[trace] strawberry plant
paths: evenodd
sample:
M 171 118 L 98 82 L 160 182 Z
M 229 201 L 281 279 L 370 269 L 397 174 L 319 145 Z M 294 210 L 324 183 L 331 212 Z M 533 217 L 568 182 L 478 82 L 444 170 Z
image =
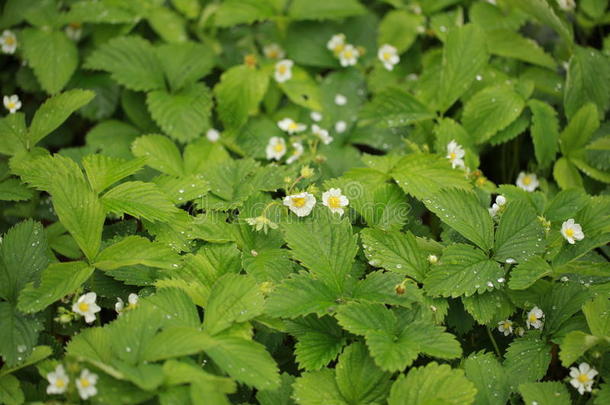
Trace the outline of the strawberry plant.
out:
M 45 0 L 7 0 L 0 2 L 0 79 L 4 109 L 0 122 L 0 403 L 348 405 L 513 404 L 610 404 L 610 192 L 610 42 L 608 0 Z

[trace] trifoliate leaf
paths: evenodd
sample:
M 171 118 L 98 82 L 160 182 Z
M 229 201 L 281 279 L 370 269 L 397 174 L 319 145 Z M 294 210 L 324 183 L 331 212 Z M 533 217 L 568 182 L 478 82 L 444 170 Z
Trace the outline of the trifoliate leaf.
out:
M 427 271 L 428 265 L 425 257 L 421 251 L 413 234 L 409 232 L 403 233 L 396 231 L 385 231 L 368 228 L 361 232 L 363 243 L 364 251 L 371 264 L 385 268 L 386 270 L 406 275 L 413 278 L 418 281 L 422 281 Z
M 196 82 L 210 72 L 216 63 L 216 58 L 212 50 L 208 47 L 198 43 L 189 42 L 180 44 L 165 44 L 158 47 L 156 51 L 172 91 L 176 91 L 188 86 Z
M 332 317 L 326 316 L 319 318 L 313 314 L 309 316 L 295 319 L 286 323 L 288 333 L 296 337 L 298 341 L 295 346 L 295 351 L 296 359 L 300 367 L 310 371 L 317 370 L 325 366 L 331 361 L 335 360 L 346 342 L 343 330 Z
M 403 157 L 396 165 L 391 174 L 401 188 L 408 193 L 419 199 L 428 198 L 439 191 L 446 188 L 453 188 L 470 189 L 471 187 L 463 172 L 452 169 L 448 159 L 436 155 L 428 154 L 417 154 L 413 153 Z
M 252 115 L 257 109 L 267 90 L 269 78 L 265 72 L 243 65 L 239 65 L 232 68 L 224 72 L 219 83 L 215 86 L 214 91 L 218 104 L 218 114 L 225 125 L 230 128 L 240 128 L 247 120 L 249 115 Z
M 428 120 L 434 118 L 434 114 L 427 107 L 406 91 L 396 88 L 388 88 L 375 96 L 372 101 L 363 108 L 360 114 L 359 126 L 365 126 L 375 124 L 379 127 L 386 128 L 403 127 L 418 122 Z
M 489 259 L 484 252 L 474 247 L 463 244 L 453 244 L 445 248 L 439 262 L 431 268 L 424 282 L 425 289 L 432 296 L 458 297 L 463 295 L 470 296 L 476 292 L 480 294 L 502 285 L 498 280 L 504 276 L 504 270 L 495 262 Z
M 530 205 L 523 201 L 509 201 L 502 215 L 495 235 L 494 252 L 494 259 L 503 262 L 521 262 L 544 251 L 546 245 L 544 240 L 545 236 L 544 228 L 537 218 L 537 213 Z
M 67 262 L 65 263 L 55 263 L 51 264 L 42 272 L 40 281 L 35 287 L 33 283 L 29 283 L 21 292 L 19 296 L 18 308 L 25 313 L 31 313 L 41 311 L 56 301 L 80 288 L 83 283 L 90 277 L 94 270 L 94 268 L 83 262 Z
M 288 10 L 288 16 L 295 20 L 312 20 L 335 19 L 341 19 L 347 17 L 363 14 L 366 10 L 357 0 L 336 0 L 332 2 L 328 2 L 323 0 L 293 0 Z
M 440 365 L 434 362 L 428 364 L 424 367 L 412 368 L 407 375 L 401 374 L 393 384 L 388 401 L 388 405 L 416 405 L 439 404 L 468 405 L 474 402 L 477 391 L 475 387 L 464 375 L 464 371 L 459 369 L 452 369 L 449 365 L 445 364 Z
M 49 94 L 55 94 L 62 90 L 70 79 L 77 67 L 78 63 L 78 51 L 74 42 L 68 38 L 64 32 L 45 29 L 31 28 L 26 28 L 21 33 L 21 39 L 23 42 L 23 49 L 24 55 L 35 74 L 42 88 Z
M 95 192 L 100 193 L 110 186 L 126 177 L 130 176 L 138 171 L 143 167 L 146 160 L 145 158 L 139 158 L 127 161 L 123 159 L 110 157 L 105 155 L 95 154 L 85 156 L 81 161 L 90 184 Z
M 160 135 L 146 135 L 136 139 L 133 143 L 131 147 L 133 154 L 138 157 L 145 157 L 147 165 L 163 173 L 179 177 L 184 174 L 184 168 L 180 152 L 175 144 L 171 140 L 164 136 Z
M 514 290 L 523 290 L 528 288 L 539 279 L 552 274 L 552 268 L 545 260 L 538 256 L 534 256 L 521 263 L 514 268 L 512 270 L 510 274 L 509 287 Z
M 474 405 L 505 405 L 508 400 L 510 392 L 508 384 L 508 377 L 505 370 L 495 356 L 490 353 L 474 353 L 467 358 L 464 364 L 464 370 L 468 379 L 475 385 L 477 392 Z
M 514 339 L 506 351 L 504 365 L 509 376 L 509 381 L 512 391 L 516 390 L 519 384 L 527 382 L 532 382 L 541 379 L 546 373 L 551 360 L 551 346 L 543 340 L 538 332 L 528 332 L 525 336 Z
M 286 241 L 291 250 L 294 257 L 306 267 L 318 278 L 335 291 L 341 291 L 346 281 L 346 275 L 350 272 L 357 249 L 357 237 L 353 234 L 350 222 L 346 219 L 340 219 L 329 212 L 323 211 L 323 214 L 319 215 L 313 221 L 309 218 L 303 221 L 295 221 L 282 225 Z
M 163 72 L 154 48 L 149 42 L 138 36 L 130 37 L 115 37 L 99 47 L 89 56 L 84 66 L 89 69 L 102 70 L 109 72 L 118 83 L 132 90 L 138 91 L 157 90 L 165 87 Z
M 133 235 L 126 237 L 102 250 L 96 257 L 94 262 L 94 266 L 102 270 L 114 270 L 118 268 L 126 266 L 143 265 L 156 268 L 170 269 L 177 268 L 180 257 L 169 247 L 159 243 L 153 242 L 143 237 Z
M 33 118 L 29 129 L 28 136 L 29 147 L 33 146 L 61 125 L 72 113 L 88 103 L 95 96 L 92 91 L 87 90 L 73 89 L 50 98 L 45 101 L 36 112 Z
M 172 216 L 179 211 L 171 202 L 167 196 L 159 190 L 157 186 L 152 183 L 147 183 L 139 181 L 130 181 L 121 184 L 111 189 L 102 196 L 101 200 L 104 205 L 105 209 L 118 215 L 128 214 L 133 216 L 151 221 L 159 221 L 168 222 L 172 220 Z
M 429 210 L 433 212 L 444 222 L 450 226 L 463 236 L 473 242 L 481 248 L 487 250 L 491 248 L 493 236 L 493 222 L 488 212 L 482 207 L 478 198 L 475 193 L 457 189 L 445 189 L 435 194 L 429 199 L 423 200 Z
M 206 86 L 200 83 L 194 83 L 174 93 L 169 93 L 164 90 L 159 90 L 148 93 L 147 98 L 147 105 L 152 117 L 159 126 L 169 135 L 173 138 L 181 142 L 187 142 L 200 136 L 209 126 L 208 121 L 212 104 L 211 96 L 210 92 Z
M 301 273 L 292 276 L 276 287 L 269 296 L 266 302 L 266 313 L 275 317 L 281 317 L 294 318 L 312 313 L 323 315 L 327 313 L 329 309 L 337 305 L 336 300 L 339 296 L 335 293 L 321 281 L 313 278 L 309 274 Z
M 505 128 L 519 117 L 525 106 L 524 98 L 509 87 L 504 85 L 486 87 L 477 93 L 468 100 L 465 105 L 462 119 L 464 127 L 469 134 L 474 138 L 476 143 L 483 143 L 499 131 Z
M 527 404 L 531 404 L 535 403 L 541 405 L 568 405 L 572 404 L 570 395 L 565 385 L 557 381 L 545 381 L 547 382 L 527 383 L 519 385 L 519 391 L 523 397 L 524 402 Z

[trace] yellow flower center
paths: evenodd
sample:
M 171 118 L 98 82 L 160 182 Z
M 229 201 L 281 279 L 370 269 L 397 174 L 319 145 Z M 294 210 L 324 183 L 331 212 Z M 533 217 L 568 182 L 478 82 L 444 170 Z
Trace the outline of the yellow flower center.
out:
M 345 51 L 343 56 L 344 56 L 345 59 L 351 59 L 353 56 L 353 52 L 348 50 L 349 51 Z
M 82 24 L 77 22 L 73 22 L 68 24 L 69 27 L 75 30 L 81 29 L 82 25 Z
M 7 104 L 7 108 L 9 109 L 13 109 L 16 108 L 16 103 L 12 101 L 9 101 Z
M 328 198 L 328 204 L 330 208 L 341 208 L 340 197 L 333 196 Z
M 534 315 L 533 313 L 529 315 L 529 321 L 532 323 L 537 321 L 538 319 L 535 314 Z
M 249 54 L 244 57 L 244 61 L 245 65 L 251 68 L 254 68 L 256 65 L 257 61 L 256 56 L 252 54 Z
M 82 302 L 78 304 L 78 307 L 81 312 L 87 312 L 89 309 L 89 304 L 84 302 Z
M 574 229 L 570 228 L 567 228 L 565 231 L 565 235 L 570 238 L 572 238 L 574 235 Z
M 586 374 L 580 374 L 577 378 L 577 379 L 580 383 L 584 384 L 590 381 L 590 379 L 588 375 Z
M 388 60 L 391 58 L 392 54 L 388 52 L 384 52 L 383 55 L 383 59 L 387 61 Z
M 279 143 L 277 144 L 272 148 L 277 152 L 282 152 L 284 150 L 284 146 L 282 144 Z
M 334 52 L 338 53 L 342 51 L 344 48 L 344 44 L 337 44 L 334 48 Z
M 64 380 L 60 378 L 61 379 L 57 379 L 55 382 L 56 387 L 61 388 L 65 387 L 66 384 Z
M 304 206 L 306 201 L 307 200 L 303 197 L 293 197 L 292 200 L 293 206 L 300 208 Z
M 526 185 L 526 186 L 531 184 L 532 182 L 532 178 L 529 176 L 525 176 L 523 179 L 523 184 Z
M 290 130 L 294 130 L 298 129 L 298 125 L 294 122 L 292 122 L 288 125 L 288 129 Z
M 81 386 L 85 388 L 89 387 L 91 385 L 89 380 L 85 378 L 81 378 L 80 381 Z
M 4 40 L 5 40 L 5 44 L 11 46 L 15 44 L 16 42 L 15 38 L 12 36 L 6 36 Z
M 274 59 L 278 57 L 279 55 L 277 50 L 273 49 L 268 51 L 268 57 Z
M 278 72 L 281 74 L 285 74 L 287 70 L 287 69 L 286 65 L 282 65 L 284 64 L 278 66 Z
M 510 327 L 512 326 L 510 322 L 504 322 L 503 324 L 503 328 L 506 329 L 512 328 Z
M 455 158 L 456 160 L 457 156 L 455 152 L 450 152 L 449 157 L 450 155 L 450 159 L 454 160 Z

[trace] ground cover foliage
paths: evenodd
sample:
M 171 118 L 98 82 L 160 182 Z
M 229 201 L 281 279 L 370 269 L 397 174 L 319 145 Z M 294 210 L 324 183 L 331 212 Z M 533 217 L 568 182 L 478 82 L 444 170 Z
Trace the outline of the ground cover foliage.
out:
M 606 120 L 610 103 L 609 22 L 608 0 L 424 0 L 167 0 L 9 0 L 1 2 L 0 77 L 4 107 L 0 123 L 0 403 L 199 404 L 325 405 L 388 404 L 610 404 L 609 357 L 610 126 Z

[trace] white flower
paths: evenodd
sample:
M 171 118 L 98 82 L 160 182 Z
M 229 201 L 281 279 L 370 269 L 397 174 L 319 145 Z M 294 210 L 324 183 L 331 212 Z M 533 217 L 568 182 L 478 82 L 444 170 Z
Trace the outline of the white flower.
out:
M 569 381 L 571 385 L 578 390 L 579 394 L 583 395 L 585 391 L 587 392 L 591 392 L 595 377 L 598 373 L 597 371 L 589 366 L 589 364 L 583 362 L 577 367 L 579 368 L 573 367 L 570 368 L 570 376 L 573 379 Z
M 528 327 L 529 328 L 533 328 L 538 329 L 542 328 L 544 315 L 543 311 L 536 306 L 532 309 L 529 312 L 527 316 L 526 323 Z
M 54 371 L 47 374 L 47 379 L 49 384 L 46 390 L 47 394 L 60 394 L 64 393 L 67 389 L 69 381 L 69 378 L 66 373 L 62 364 L 58 364 Z
M 326 129 L 320 128 L 317 124 L 313 124 L 311 128 L 312 128 L 312 133 L 320 138 L 322 142 L 326 145 L 330 144 L 333 140 L 333 137 L 329 135 L 328 131 Z
M 563 223 L 561 229 L 561 233 L 566 240 L 571 244 L 575 244 L 575 241 L 579 241 L 584 239 L 585 235 L 582 231 L 581 225 L 575 222 L 573 218 L 571 218 L 564 222 Z
M 340 94 L 336 94 L 334 101 L 336 105 L 341 106 L 345 105 L 347 103 L 347 99 L 344 95 Z
M 263 230 L 266 235 L 268 228 L 274 229 L 278 229 L 278 225 L 266 217 L 264 216 L 257 216 L 259 217 L 247 218 L 245 219 L 248 224 L 254 227 L 256 231 Z
M 274 59 L 280 59 L 284 57 L 285 53 L 283 49 L 276 43 L 272 43 L 265 46 L 264 46 L 263 50 L 264 54 L 267 58 Z
M 310 115 L 311 119 L 316 122 L 320 122 L 323 118 L 322 114 L 320 112 L 312 111 Z
M 278 127 L 284 131 L 288 132 L 289 134 L 293 134 L 301 132 L 307 129 L 307 126 L 303 124 L 295 122 L 295 121 L 290 118 L 285 118 L 283 119 L 277 123 Z
M 459 167 L 464 168 L 465 166 L 463 158 L 465 155 L 465 151 L 455 140 L 451 140 L 447 146 L 447 157 L 450 161 L 453 168 Z
M 575 0 L 557 0 L 557 3 L 562 10 L 567 11 L 572 11 L 575 9 L 576 5 Z
M 341 189 L 337 188 L 332 188 L 322 194 L 323 205 L 328 207 L 332 213 L 338 213 L 341 217 L 344 213 L 344 208 L 349 204 L 349 200 L 346 196 L 342 195 Z
M 342 133 L 346 131 L 347 125 L 345 121 L 337 121 L 335 125 L 335 131 L 338 133 Z
M 498 195 L 496 198 L 495 203 L 488 210 L 491 216 L 494 217 L 498 214 L 497 213 L 501 211 L 506 203 L 506 199 L 503 195 Z
M 360 53 L 357 48 L 350 44 L 346 44 L 343 48 L 339 53 L 340 63 L 342 67 L 352 66 L 356 64 Z
M 393 45 L 385 44 L 379 48 L 378 53 L 378 58 L 383 64 L 386 69 L 390 71 L 393 70 L 394 65 L 398 64 L 400 60 L 397 50 Z
M 291 164 L 293 163 L 301 157 L 304 151 L 303 145 L 298 142 L 292 143 L 292 145 L 294 149 L 293 153 L 290 155 L 286 161 L 287 164 Z
M 95 314 L 102 309 L 95 303 L 97 297 L 95 292 L 90 292 L 80 296 L 76 302 L 72 305 L 72 311 L 81 315 L 85 317 L 85 322 L 90 323 L 94 322 L 96 318 Z
M 206 137 L 209 141 L 213 142 L 217 142 L 218 141 L 220 137 L 220 133 L 217 129 L 213 128 L 210 128 L 206 133 Z
M 520 172 L 516 181 L 516 185 L 522 189 L 529 192 L 533 192 L 539 185 L 536 174 L 530 173 Z
M 67 25 L 64 30 L 69 39 L 70 39 L 76 42 L 79 41 L 82 35 L 82 24 L 75 22 Z
M 3 103 L 6 109 L 12 114 L 19 110 L 21 108 L 22 104 L 20 100 L 19 99 L 18 95 L 13 95 L 9 96 L 4 96 L 3 99 Z
M 283 157 L 286 152 L 286 144 L 284 138 L 278 137 L 271 137 L 268 144 L 266 148 L 266 155 L 268 160 L 279 160 Z
M 0 45 L 4 53 L 9 54 L 14 54 L 16 50 L 17 46 L 17 39 L 14 33 L 8 30 L 4 30 L 0 38 Z
M 96 385 L 98 377 L 96 374 L 92 373 L 87 369 L 83 369 L 79 377 L 76 381 L 76 384 L 80 397 L 84 400 L 96 395 L 97 393 Z
M 284 197 L 283 204 L 299 217 L 303 217 L 309 215 L 316 203 L 316 198 L 311 194 L 307 192 L 302 192 L 297 194 L 291 195 Z
M 116 312 L 120 314 L 125 310 L 129 310 L 135 308 L 137 305 L 139 300 L 139 296 L 135 293 L 131 293 L 128 297 L 128 304 L 126 308 L 125 309 L 124 301 L 119 297 L 117 297 L 117 301 L 115 304 L 115 308 Z
M 438 257 L 436 255 L 430 254 L 427 259 L 430 264 L 436 264 L 438 261 Z
M 498 323 L 498 330 L 506 336 L 510 335 L 513 331 L 513 322 L 507 319 Z
M 292 72 L 291 70 L 293 65 L 293 61 L 288 59 L 284 59 L 277 63 L 276 62 L 274 77 L 277 82 L 282 83 L 292 78 Z
M 327 44 L 327 48 L 337 54 L 342 51 L 345 45 L 346 36 L 342 33 L 340 33 L 332 36 L 330 40 L 329 40 Z

